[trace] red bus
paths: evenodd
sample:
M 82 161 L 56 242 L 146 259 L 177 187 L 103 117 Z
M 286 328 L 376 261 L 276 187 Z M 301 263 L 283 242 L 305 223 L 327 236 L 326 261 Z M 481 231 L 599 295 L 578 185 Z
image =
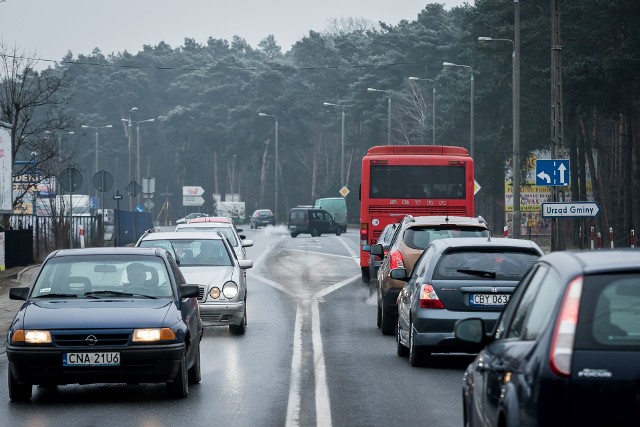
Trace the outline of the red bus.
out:
M 390 223 L 396 222 L 408 214 L 416 216 L 438 215 L 447 216 L 474 216 L 474 163 L 465 148 L 453 146 L 409 145 L 396 145 L 370 147 L 362 162 L 360 197 L 361 206 L 360 211 L 360 262 L 363 280 L 369 282 L 369 253 L 363 247 L 375 244 L 385 226 Z

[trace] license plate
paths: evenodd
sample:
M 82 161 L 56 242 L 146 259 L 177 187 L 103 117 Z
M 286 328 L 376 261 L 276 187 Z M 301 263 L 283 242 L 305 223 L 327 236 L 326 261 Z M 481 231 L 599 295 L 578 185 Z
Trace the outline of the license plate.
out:
M 470 294 L 470 306 L 502 306 L 506 304 L 509 300 L 510 296 L 509 294 Z
M 78 352 L 76 353 L 63 353 L 63 366 L 120 366 L 120 352 Z
M 290 225 L 289 228 L 291 229 L 295 229 L 298 227 L 294 225 Z

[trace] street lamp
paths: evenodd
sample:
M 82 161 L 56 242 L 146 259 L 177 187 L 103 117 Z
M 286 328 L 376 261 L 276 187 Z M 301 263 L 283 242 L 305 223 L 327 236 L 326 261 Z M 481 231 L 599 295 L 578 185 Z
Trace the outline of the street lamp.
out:
M 478 37 L 478 41 L 505 41 L 511 43 L 513 47 L 512 60 L 512 105 L 513 127 L 512 132 L 513 143 L 512 164 L 513 186 L 513 205 L 512 234 L 513 238 L 521 238 L 521 229 L 520 225 L 521 217 L 521 202 L 520 197 L 521 193 L 520 172 L 520 75 L 519 46 L 519 2 L 515 1 L 516 12 L 515 27 L 516 40 L 486 37 Z
M 271 117 L 275 119 L 275 179 L 274 194 L 275 192 L 274 201 L 274 218 L 277 224 L 278 216 L 278 162 L 279 164 L 278 155 L 278 120 L 277 116 L 263 113 L 257 114 L 262 117 Z
M 473 69 L 471 66 L 465 65 L 456 64 L 448 62 L 443 62 L 443 66 L 463 67 L 468 69 L 471 71 L 470 86 L 470 148 L 470 156 L 474 159 L 474 139 L 475 135 L 474 124 L 474 82 Z
M 99 171 L 99 129 L 111 128 L 114 126 L 110 124 L 103 126 L 97 126 L 81 125 L 81 128 L 90 129 L 94 129 L 95 133 L 95 173 L 97 174 Z M 98 199 L 98 191 L 96 188 L 96 204 Z M 101 190 L 104 191 L 104 184 Z
M 123 122 L 126 121 L 128 125 L 127 131 L 128 137 L 128 181 L 127 185 L 132 181 L 131 164 L 131 156 L 132 134 L 132 126 L 131 113 L 139 111 L 137 107 L 133 107 L 129 110 L 128 119 L 121 119 Z M 133 201 L 130 197 L 130 210 L 133 211 Z
M 388 118 L 387 141 L 387 145 L 391 145 L 391 100 L 390 91 L 388 90 L 380 90 L 372 88 L 367 88 L 367 91 L 372 92 L 379 92 L 384 93 L 387 95 L 388 99 Z
M 137 184 L 141 184 L 141 180 L 140 157 L 140 131 L 139 124 L 147 122 L 154 122 L 155 120 L 154 118 L 139 121 L 135 121 L 136 125 L 136 173 L 135 175 Z
M 436 110 L 435 111 L 436 105 L 436 90 L 435 83 L 433 79 L 429 79 L 416 77 L 408 77 L 408 80 L 413 81 L 428 81 L 433 84 L 432 99 L 432 145 L 436 145 L 436 128 L 435 124 L 436 124 L 435 114 Z
M 341 166 L 340 185 L 343 186 L 345 185 L 344 174 L 344 149 L 345 127 L 345 110 L 344 105 L 334 103 L 324 102 L 323 105 L 326 106 L 334 106 L 342 109 L 341 116 Z

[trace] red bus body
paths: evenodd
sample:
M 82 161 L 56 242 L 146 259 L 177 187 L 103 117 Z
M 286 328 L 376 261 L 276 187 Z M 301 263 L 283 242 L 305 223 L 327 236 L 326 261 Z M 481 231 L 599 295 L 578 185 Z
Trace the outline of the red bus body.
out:
M 466 149 L 454 146 L 406 145 L 372 146 L 363 158 L 360 194 L 361 207 L 360 218 L 361 223 L 360 236 L 360 263 L 364 280 L 369 278 L 369 253 L 362 250 L 363 246 L 375 244 L 382 231 L 387 224 L 401 220 L 407 214 L 418 216 L 438 215 L 447 216 L 474 216 L 474 164 Z

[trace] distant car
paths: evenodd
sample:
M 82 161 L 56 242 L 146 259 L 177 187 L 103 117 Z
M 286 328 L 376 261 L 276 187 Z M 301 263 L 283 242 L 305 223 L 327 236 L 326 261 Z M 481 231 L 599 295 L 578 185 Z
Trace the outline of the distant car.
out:
M 200 315 L 205 326 L 228 326 L 229 332 L 235 335 L 241 335 L 245 333 L 247 322 L 247 290 L 245 270 L 252 267 L 253 261 L 244 259 L 238 259 L 222 234 L 207 232 L 161 232 L 147 234 L 138 244 L 142 247 L 159 247 L 168 249 L 176 252 L 176 258 L 180 259 L 179 268 L 188 281 L 199 283 L 198 302 L 200 306 Z
M 416 261 L 430 242 L 439 239 L 454 237 L 470 238 L 477 237 L 489 237 L 490 233 L 488 226 L 482 218 L 451 216 L 416 216 L 406 215 L 395 230 L 390 242 L 387 255 L 383 258 L 377 273 L 377 281 L 376 279 L 378 302 L 376 324 L 384 335 L 393 335 L 395 332 L 397 312 L 396 302 L 401 289 L 406 285 L 404 281 L 393 279 L 390 275 L 390 271 L 395 268 L 405 268 L 408 274 L 410 274 Z M 370 254 L 380 256 L 384 254 L 384 248 L 377 244 L 371 247 Z
M 32 395 L 32 385 L 48 385 L 110 383 L 153 383 L 164 382 L 169 396 L 182 398 L 188 395 L 190 385 L 201 381 L 200 346 L 203 330 L 197 299 L 199 286 L 187 284 L 171 253 L 163 249 L 105 248 L 55 250 L 45 259 L 32 287 L 15 287 L 10 289 L 10 299 L 25 301 L 9 327 L 7 345 L 9 398 L 15 401 L 28 401 Z
M 448 238 L 432 241 L 418 260 L 410 277 L 405 277 L 405 268 L 392 269 L 391 274 L 395 279 L 408 280 L 397 299 L 398 318 L 396 330 L 397 352 L 398 356 L 409 356 L 411 366 L 417 366 L 430 357 L 432 353 L 466 352 L 473 353 L 477 351 L 477 346 L 454 339 L 453 333 L 456 320 L 471 317 L 481 317 L 490 328 L 496 321 L 519 281 L 531 266 L 543 253 L 539 246 L 531 240 L 503 238 Z
M 636 249 L 587 251 L 555 251 L 540 257 L 519 285 L 494 328 L 480 318 L 465 319 L 456 324 L 455 338 L 484 347 L 465 371 L 462 388 L 464 424 L 475 426 L 638 426 L 640 414 L 640 320 L 640 252 Z
M 274 215 L 272 211 L 268 209 L 260 209 L 253 212 L 250 219 L 250 228 L 253 229 L 260 228 L 258 227 L 269 225 L 275 226 L 275 219 Z
M 369 278 L 375 278 L 378 270 L 382 262 L 383 258 L 387 255 L 391 242 L 393 236 L 396 229 L 399 225 L 398 223 L 391 223 L 386 226 L 381 233 L 376 244 L 382 245 L 383 253 L 379 255 L 375 255 L 371 254 L 369 257 Z M 370 246 L 367 246 L 365 250 L 370 250 Z
M 205 213 L 190 213 L 184 217 L 177 220 L 176 219 L 176 224 L 182 224 L 187 223 L 191 220 L 197 218 L 209 216 Z
M 309 234 L 313 237 L 319 237 L 321 234 L 334 233 L 339 237 L 342 232 L 342 228 L 335 220 L 331 214 L 324 210 L 311 206 L 299 206 L 294 208 L 290 209 L 288 216 L 288 229 L 292 238 L 294 238 L 301 234 Z
M 237 229 L 229 218 L 223 217 L 226 221 L 197 221 L 212 217 L 202 217 L 185 224 L 178 224 L 174 231 L 185 232 L 206 231 L 221 232 L 229 241 L 238 259 L 246 259 L 246 252 L 245 248 L 253 246 L 253 240 L 247 239 L 245 235 L 238 233 L 243 231 L 243 229 Z

